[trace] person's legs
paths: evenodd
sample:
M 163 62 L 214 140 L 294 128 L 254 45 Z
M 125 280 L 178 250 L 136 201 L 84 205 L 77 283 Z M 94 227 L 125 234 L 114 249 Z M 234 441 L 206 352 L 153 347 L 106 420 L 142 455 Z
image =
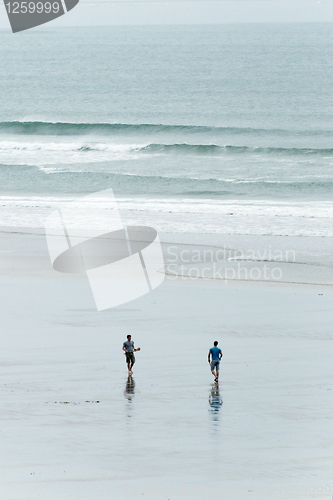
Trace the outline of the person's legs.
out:
M 130 368 L 129 370 L 132 375 L 132 370 L 135 362 L 135 358 L 134 353 L 131 353 L 130 360 Z
M 216 382 L 218 381 L 219 375 L 219 361 L 215 360 L 214 359 L 211 363 L 211 371 L 213 375 Z
M 211 365 L 211 372 L 214 377 L 215 379 L 216 377 L 215 370 L 216 366 L 216 362 L 212 360 Z
M 131 375 L 132 371 L 132 361 L 130 353 L 126 353 L 126 361 L 128 370 L 128 374 Z

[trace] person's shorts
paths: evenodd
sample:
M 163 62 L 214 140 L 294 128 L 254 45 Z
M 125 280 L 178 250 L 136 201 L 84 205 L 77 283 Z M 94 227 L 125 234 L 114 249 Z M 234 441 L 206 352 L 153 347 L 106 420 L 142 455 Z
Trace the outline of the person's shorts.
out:
M 210 366 L 211 366 L 211 370 L 219 370 L 220 365 L 220 361 L 218 360 L 212 360 Z
M 135 363 L 135 359 L 134 352 L 129 352 L 124 354 L 126 354 L 126 363 L 129 364 L 129 363 L 133 364 Z

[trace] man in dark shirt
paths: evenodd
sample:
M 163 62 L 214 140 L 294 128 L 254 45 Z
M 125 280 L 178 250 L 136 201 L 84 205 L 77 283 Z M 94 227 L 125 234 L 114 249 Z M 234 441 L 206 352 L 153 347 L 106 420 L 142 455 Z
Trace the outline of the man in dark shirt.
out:
M 218 343 L 218 341 L 214 341 L 214 347 L 213 347 L 209 350 L 208 357 L 208 363 L 210 363 L 211 371 L 215 379 L 215 382 L 218 382 L 220 361 L 223 355 L 221 349 L 217 347 Z M 211 356 L 212 360 L 209 360 Z
M 132 375 L 132 369 L 135 362 L 135 358 L 134 353 L 137 349 L 134 348 L 134 343 L 131 339 L 131 335 L 127 335 L 127 341 L 124 342 L 123 345 L 122 349 L 125 351 L 127 367 L 128 367 L 128 371 L 129 375 Z

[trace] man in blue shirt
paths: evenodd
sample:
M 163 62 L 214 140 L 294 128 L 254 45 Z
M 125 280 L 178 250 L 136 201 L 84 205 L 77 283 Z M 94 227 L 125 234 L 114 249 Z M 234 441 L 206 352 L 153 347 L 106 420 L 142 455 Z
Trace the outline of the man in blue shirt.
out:
M 220 361 L 223 355 L 223 354 L 221 349 L 217 347 L 219 341 L 215 341 L 214 343 L 214 347 L 213 347 L 209 350 L 208 357 L 208 363 L 210 363 L 211 371 L 215 379 L 215 382 L 218 382 Z

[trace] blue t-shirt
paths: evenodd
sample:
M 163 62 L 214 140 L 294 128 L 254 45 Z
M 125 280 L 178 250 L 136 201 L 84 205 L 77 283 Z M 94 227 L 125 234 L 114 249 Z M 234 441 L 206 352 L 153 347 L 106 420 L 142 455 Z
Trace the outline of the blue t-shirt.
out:
M 212 360 L 218 361 L 219 359 L 219 354 L 222 352 L 221 349 L 216 346 L 215 346 L 211 348 L 209 352 L 212 354 Z

